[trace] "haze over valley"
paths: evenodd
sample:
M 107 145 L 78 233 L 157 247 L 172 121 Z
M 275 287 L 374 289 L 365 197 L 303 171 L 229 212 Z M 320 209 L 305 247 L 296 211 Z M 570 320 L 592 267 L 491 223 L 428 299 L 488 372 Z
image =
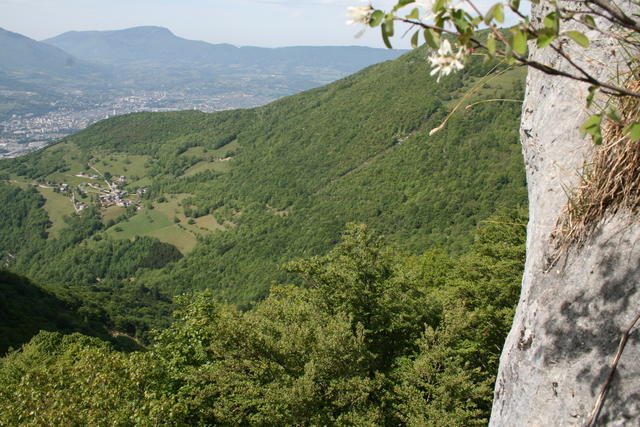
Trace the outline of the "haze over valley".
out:
M 352 46 L 326 47 L 292 47 L 276 48 L 238 47 L 228 44 L 214 44 L 183 39 L 163 27 L 137 27 L 116 31 L 71 31 L 43 41 L 38 41 L 0 28 L 0 157 L 13 157 L 45 146 L 51 142 L 82 129 L 95 122 L 110 117 L 133 112 L 152 111 L 198 110 L 209 112 L 262 105 L 278 98 L 329 83 L 375 63 L 399 57 L 402 51 Z

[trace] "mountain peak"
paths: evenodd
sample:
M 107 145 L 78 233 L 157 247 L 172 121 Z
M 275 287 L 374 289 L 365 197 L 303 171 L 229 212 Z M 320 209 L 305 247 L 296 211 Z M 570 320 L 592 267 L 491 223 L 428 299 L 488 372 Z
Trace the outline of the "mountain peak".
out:
M 138 27 L 133 27 L 121 30 L 116 30 L 116 31 L 132 33 L 141 34 L 152 34 L 156 35 L 161 34 L 175 36 L 172 31 L 165 27 L 157 26 L 136 26 Z
M 159 26 L 139 26 L 116 30 L 100 30 L 80 31 L 74 30 L 65 32 L 50 39 L 44 40 L 46 42 L 49 40 L 53 40 L 67 37 L 91 35 L 98 35 L 107 36 L 120 34 L 125 35 L 133 35 L 137 36 L 146 34 L 157 35 L 163 35 L 176 36 L 168 28 Z

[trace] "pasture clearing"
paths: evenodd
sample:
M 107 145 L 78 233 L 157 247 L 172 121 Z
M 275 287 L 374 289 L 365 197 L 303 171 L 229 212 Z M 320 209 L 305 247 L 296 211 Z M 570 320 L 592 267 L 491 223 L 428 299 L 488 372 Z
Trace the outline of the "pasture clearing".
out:
M 45 203 L 43 207 L 47 213 L 52 224 L 47 230 L 49 234 L 49 238 L 53 238 L 58 237 L 60 232 L 66 225 L 64 217 L 73 214 L 75 210 L 71 201 L 69 198 L 59 193 L 54 192 L 53 189 L 37 187 L 38 190 L 45 199 Z

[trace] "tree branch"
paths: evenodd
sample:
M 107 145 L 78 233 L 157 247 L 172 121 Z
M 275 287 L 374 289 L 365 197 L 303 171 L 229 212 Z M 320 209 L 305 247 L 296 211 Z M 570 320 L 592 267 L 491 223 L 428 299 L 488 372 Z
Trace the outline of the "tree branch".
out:
M 593 427 L 601 410 L 607 392 L 616 370 L 619 361 L 624 350 L 631 331 L 640 319 L 640 313 L 638 313 L 625 331 L 621 337 L 620 342 L 609 373 L 601 389 L 593 409 L 590 414 L 590 415 L 585 424 L 585 427 Z
M 550 46 L 558 53 L 575 69 L 583 76 L 577 75 L 557 69 L 536 61 L 529 60 L 527 57 L 516 52 L 512 52 L 513 58 L 520 63 L 531 67 L 549 75 L 559 76 L 601 87 L 617 94 L 617 96 L 630 96 L 640 98 L 640 93 L 632 91 L 622 87 L 598 80 L 577 64 L 565 53 L 560 49 L 552 45 Z M 430 29 L 457 37 L 462 35 L 458 32 L 421 22 L 423 21 L 414 20 L 398 17 L 394 17 L 394 20 L 420 27 L 424 29 Z M 508 42 L 504 36 L 493 24 L 490 28 L 495 38 L 501 41 L 504 45 L 508 45 Z M 475 38 L 469 40 L 478 48 L 488 49 L 486 45 Z M 536 36 L 535 29 L 529 24 L 523 28 L 529 35 Z M 497 51 L 501 55 L 506 56 L 506 52 L 502 51 Z M 525 17 L 518 11 L 514 12 L 520 16 Z

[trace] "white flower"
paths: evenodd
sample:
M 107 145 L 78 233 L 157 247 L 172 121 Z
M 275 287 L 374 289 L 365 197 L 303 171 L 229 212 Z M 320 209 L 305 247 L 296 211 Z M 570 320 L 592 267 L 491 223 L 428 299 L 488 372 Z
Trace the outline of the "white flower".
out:
M 445 77 L 454 71 L 463 69 L 465 56 L 463 49 L 461 47 L 456 54 L 453 53 L 451 45 L 448 40 L 444 39 L 441 43 L 440 47 L 437 52 L 428 58 L 431 63 L 432 68 L 431 75 L 439 74 L 437 79 L 438 83 L 443 74 Z
M 435 5 L 435 1 L 433 0 L 417 0 L 413 2 L 417 6 L 423 9 L 424 9 L 425 13 L 421 18 L 423 20 L 428 20 L 435 17 L 436 14 L 432 11 Z
M 369 2 L 368 6 L 363 6 L 359 7 L 355 6 L 349 6 L 347 9 L 347 25 L 355 25 L 362 24 L 367 25 L 371 19 L 371 15 L 374 10 Z

